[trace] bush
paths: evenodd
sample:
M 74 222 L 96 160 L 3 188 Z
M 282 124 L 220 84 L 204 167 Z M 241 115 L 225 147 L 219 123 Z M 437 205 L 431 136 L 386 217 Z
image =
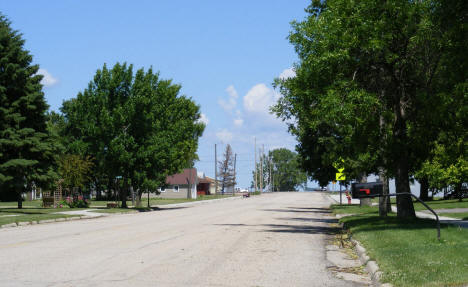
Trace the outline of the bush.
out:
M 63 204 L 65 204 L 69 206 L 71 208 L 88 208 L 89 206 L 89 202 L 88 200 L 83 198 L 83 196 L 79 195 L 81 196 L 73 197 L 72 198 L 68 196 L 63 202 Z

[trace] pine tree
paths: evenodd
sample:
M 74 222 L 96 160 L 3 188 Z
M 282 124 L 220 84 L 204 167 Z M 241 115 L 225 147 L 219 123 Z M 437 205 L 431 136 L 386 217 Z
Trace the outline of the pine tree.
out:
M 223 160 L 219 161 L 220 168 L 219 169 L 219 175 L 221 178 L 222 189 L 221 189 L 223 194 L 224 194 L 226 187 L 234 187 L 235 183 L 234 170 L 234 159 L 231 146 L 228 144 L 225 151 Z
M 33 184 L 44 187 L 52 182 L 55 175 L 53 168 L 55 144 L 48 135 L 46 121 L 46 112 L 48 107 L 45 101 L 41 83 L 42 76 L 37 74 L 39 67 L 32 64 L 32 57 L 24 47 L 24 41 L 19 33 L 11 28 L 8 19 L 0 14 L 0 184 L 10 192 L 14 192 L 18 201 L 18 208 L 22 208 L 22 193 Z

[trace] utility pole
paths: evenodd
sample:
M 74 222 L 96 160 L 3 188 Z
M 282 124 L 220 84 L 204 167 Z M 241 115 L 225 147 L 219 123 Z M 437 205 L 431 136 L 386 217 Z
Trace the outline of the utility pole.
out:
M 272 164 L 272 190 L 274 193 L 274 176 L 273 163 Z
M 269 170 L 270 186 L 270 192 L 273 192 L 273 187 L 272 172 L 272 160 L 270 156 L 269 164 L 270 162 L 269 166 Z
M 263 182 L 264 178 L 263 173 L 263 149 L 262 147 L 262 152 L 260 154 L 260 192 L 263 193 Z M 262 145 L 263 147 L 265 146 L 263 145 Z
M 234 177 L 233 186 L 234 184 L 233 189 L 233 196 L 235 195 L 235 191 L 236 179 L 236 162 L 237 154 L 235 154 L 234 161 Z
M 218 184 L 217 177 L 218 179 L 217 172 L 218 172 L 217 169 L 217 146 L 215 143 L 215 195 L 218 194 Z
M 258 191 L 257 190 L 257 158 L 256 141 L 256 137 L 254 137 L 254 141 L 255 155 L 255 170 L 254 187 L 254 192 Z

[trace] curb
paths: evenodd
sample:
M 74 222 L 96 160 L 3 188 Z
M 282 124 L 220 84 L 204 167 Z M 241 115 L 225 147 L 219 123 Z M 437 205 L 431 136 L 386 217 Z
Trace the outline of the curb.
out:
M 355 250 L 363 266 L 367 266 L 365 268 L 368 272 L 374 285 L 384 287 L 393 287 L 393 285 L 389 283 L 382 284 L 380 281 L 383 273 L 380 270 L 378 265 L 376 261 L 372 261 L 366 253 L 366 249 L 356 240 L 350 237 L 350 241 L 355 245 Z M 339 219 L 347 215 L 335 215 L 336 218 Z M 332 201 L 336 201 L 329 196 L 328 196 Z M 342 224 L 339 225 L 343 228 Z
M 355 245 L 355 249 L 362 264 L 366 266 L 366 269 L 371 276 L 372 282 L 373 282 L 375 286 L 390 287 L 394 286 L 393 285 L 389 283 L 384 283 L 383 285 L 380 281 L 382 274 L 376 261 L 374 261 L 370 260 L 370 258 L 366 253 L 366 249 L 356 240 L 351 238 L 351 242 Z

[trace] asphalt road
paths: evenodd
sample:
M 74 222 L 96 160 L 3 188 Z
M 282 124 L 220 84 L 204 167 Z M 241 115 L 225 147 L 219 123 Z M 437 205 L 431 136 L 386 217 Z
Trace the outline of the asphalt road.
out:
M 243 199 L 226 200 L 188 206 L 167 207 L 159 211 L 106 217 L 102 218 L 45 224 L 5 229 L 0 229 L 0 286 L 219 286 L 354 286 L 350 283 L 336 278 L 326 269 L 325 248 L 327 235 L 333 231 L 328 223 L 326 206 L 330 203 L 321 193 L 275 193 Z

